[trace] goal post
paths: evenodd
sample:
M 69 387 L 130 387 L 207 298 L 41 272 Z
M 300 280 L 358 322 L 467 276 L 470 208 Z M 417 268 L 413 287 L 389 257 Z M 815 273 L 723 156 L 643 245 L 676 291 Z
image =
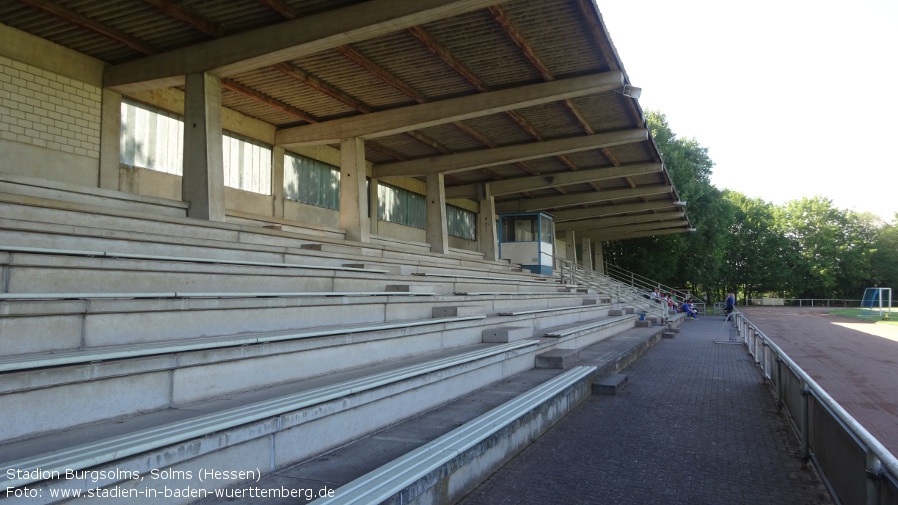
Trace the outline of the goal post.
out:
M 875 287 L 873 288 L 866 288 L 861 303 L 861 308 L 868 308 L 872 310 L 878 310 L 881 318 L 886 320 L 890 319 L 890 311 L 892 304 L 892 292 L 891 288 L 883 288 Z

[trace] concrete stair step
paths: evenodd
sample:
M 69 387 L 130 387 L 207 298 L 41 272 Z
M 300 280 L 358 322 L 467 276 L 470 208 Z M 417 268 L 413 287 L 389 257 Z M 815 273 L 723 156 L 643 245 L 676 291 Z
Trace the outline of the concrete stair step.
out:
M 359 369 L 375 364 L 456 347 L 480 345 L 476 336 L 483 316 L 429 321 L 411 321 L 398 324 L 323 328 L 312 331 L 241 335 L 158 344 L 110 346 L 66 353 L 46 353 L 4 358 L 0 365 L 4 369 L 0 392 L 0 408 L 6 413 L 4 426 L 0 427 L 0 440 L 16 439 L 30 434 L 60 430 L 142 412 L 178 408 L 215 398 L 336 372 Z M 48 405 L 70 406 L 72 410 L 67 416 L 34 416 Z M 442 339 L 451 339 L 452 344 L 445 344 Z
M 432 442 L 451 433 L 453 438 L 463 437 L 455 429 L 470 431 L 469 423 L 513 398 L 523 396 L 536 384 L 545 384 L 548 377 L 560 377 L 558 369 L 534 369 L 505 379 L 434 410 L 372 435 L 363 438 L 337 450 L 294 466 L 281 469 L 250 485 L 266 489 L 320 489 L 323 479 L 328 482 L 335 500 L 318 500 L 318 504 L 342 503 L 341 497 L 351 497 L 354 503 L 372 503 L 391 502 L 401 496 L 404 501 L 415 503 L 436 501 L 437 495 L 453 501 L 457 495 L 445 496 L 446 489 L 463 495 L 489 476 L 499 464 L 522 448 L 500 430 L 487 441 L 471 446 L 484 449 L 450 451 L 461 456 L 446 463 L 428 465 L 423 469 L 417 462 L 431 461 L 426 455 L 450 452 L 434 450 L 422 453 L 424 447 L 433 448 Z M 629 330 L 621 334 L 601 341 L 583 349 L 584 365 L 597 368 L 596 377 L 624 367 L 653 344 L 652 336 L 644 330 Z M 521 425 L 540 433 L 532 424 L 521 420 Z M 538 435 L 518 438 L 531 441 Z M 496 447 L 507 446 L 507 451 L 501 452 Z M 551 407 L 542 411 L 555 412 Z M 482 455 L 489 455 L 488 463 Z M 575 403 L 567 403 L 566 409 Z
M 129 480 L 118 472 L 96 482 L 40 478 L 67 469 L 119 469 L 149 475 L 153 469 L 166 468 L 179 471 L 195 471 L 225 460 L 246 470 L 263 468 L 266 473 L 323 452 L 469 393 L 506 375 L 513 375 L 528 369 L 535 341 L 479 347 L 464 352 L 456 351 L 348 374 L 288 385 L 208 404 L 198 404 L 194 409 L 130 418 L 126 422 L 91 426 L 84 429 L 8 444 L 2 447 L 3 467 L 20 469 L 23 475 L 1 475 L 3 485 L 13 487 L 27 485 L 49 496 L 49 489 L 84 485 L 91 487 L 116 485 Z M 320 431 L 321 423 L 314 422 L 325 417 L 341 426 L 340 430 Z M 160 487 L 166 483 L 144 478 L 137 486 Z
M 580 349 L 571 349 L 557 348 L 538 354 L 535 359 L 535 367 L 538 368 L 564 369 L 568 369 L 580 360 Z
M 628 376 L 624 374 L 615 374 L 598 379 L 593 382 L 592 391 L 598 394 L 615 396 L 625 387 L 628 382 Z
M 159 342 L 253 332 L 288 331 L 317 326 L 364 324 L 432 318 L 434 307 L 449 305 L 469 308 L 472 315 L 493 314 L 514 308 L 564 306 L 578 299 L 577 295 L 518 294 L 514 296 L 485 296 L 467 297 L 434 295 L 423 293 L 301 292 L 278 296 L 274 293 L 259 293 L 258 297 L 245 293 L 231 293 L 228 298 L 200 296 L 196 293 L 172 293 L 163 298 L 160 293 L 145 294 L 147 298 L 115 298 L 139 295 L 134 293 L 94 295 L 72 294 L 68 300 L 65 294 L 51 293 L 49 299 L 8 299 L 23 295 L 0 295 L 0 309 L 0 346 L 7 355 L 68 351 L 92 347 Z M 553 324 L 556 320 L 544 319 L 543 326 Z
M 503 326 L 492 328 L 482 330 L 482 341 L 485 343 L 502 343 L 513 342 L 529 338 L 533 336 L 533 327 L 529 326 Z
M 59 222 L 65 220 L 60 216 L 51 216 L 49 223 L 0 218 L 0 242 L 8 246 L 49 249 L 99 251 L 109 255 L 139 255 L 199 258 L 208 261 L 251 261 L 269 263 L 290 263 L 338 268 L 347 263 L 363 263 L 368 268 L 382 269 L 391 268 L 404 275 L 414 272 L 433 273 L 459 272 L 488 279 L 495 275 L 514 275 L 525 281 L 531 281 L 534 277 L 529 274 L 514 274 L 508 271 L 508 265 L 482 261 L 471 261 L 417 254 L 397 257 L 384 257 L 384 251 L 344 246 L 333 246 L 344 252 L 322 252 L 313 248 L 302 248 L 303 245 L 317 245 L 292 239 L 278 243 L 269 237 L 254 238 L 252 233 L 182 224 L 163 226 L 164 229 L 143 231 L 74 227 Z M 185 234 L 184 229 L 191 231 L 194 235 Z M 175 231 L 184 235 L 169 235 Z
M 331 505 L 361 503 L 454 501 L 464 496 L 511 455 L 524 448 L 534 438 L 543 433 L 589 395 L 589 390 L 582 385 L 591 377 L 596 367 L 579 367 L 548 380 L 487 411 L 462 425 L 394 459 L 343 485 L 328 496 L 314 501 L 320 505 Z M 368 445 L 384 446 L 377 439 Z M 453 405 L 455 411 L 462 410 L 461 406 Z M 409 426 L 405 426 L 405 433 L 409 432 Z M 358 451 L 362 443 L 353 448 Z M 415 428 L 424 423 L 417 422 Z M 437 430 L 426 430 L 430 434 Z

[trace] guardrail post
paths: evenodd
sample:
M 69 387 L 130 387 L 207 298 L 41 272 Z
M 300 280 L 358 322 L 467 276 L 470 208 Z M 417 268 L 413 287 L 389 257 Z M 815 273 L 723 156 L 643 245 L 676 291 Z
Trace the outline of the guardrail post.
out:
M 866 487 L 866 505 L 879 505 L 881 501 L 880 493 L 882 473 L 882 465 L 880 460 L 874 455 L 867 450 L 866 457 L 866 472 L 867 476 Z
M 808 384 L 806 381 L 802 380 L 801 385 L 801 393 L 802 399 L 800 407 L 801 454 L 802 457 L 805 461 L 809 459 L 810 455 L 809 446 L 809 424 L 810 392 Z
M 761 365 L 762 372 L 765 378 L 770 379 L 771 377 L 770 371 L 768 368 L 768 359 L 769 347 L 766 342 L 762 340 L 761 342 L 763 351 L 762 366 Z
M 783 360 L 778 354 L 775 359 L 776 367 L 775 392 L 776 396 L 775 395 L 777 409 L 780 410 L 783 408 L 784 400 L 784 384 L 782 372 Z

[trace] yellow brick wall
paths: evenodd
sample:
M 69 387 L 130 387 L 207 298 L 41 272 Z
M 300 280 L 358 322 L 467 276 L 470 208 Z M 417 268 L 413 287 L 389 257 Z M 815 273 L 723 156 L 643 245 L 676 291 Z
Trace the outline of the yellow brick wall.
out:
M 99 159 L 101 88 L 20 62 L 0 56 L 0 138 L 87 157 Z

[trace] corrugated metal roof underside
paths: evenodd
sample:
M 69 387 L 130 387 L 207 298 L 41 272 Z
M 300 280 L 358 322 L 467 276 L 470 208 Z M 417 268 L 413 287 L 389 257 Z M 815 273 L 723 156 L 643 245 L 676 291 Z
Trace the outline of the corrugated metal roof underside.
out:
M 286 61 L 281 65 L 267 65 L 227 77 L 223 83 L 222 105 L 280 128 L 319 122 L 480 93 L 623 68 L 594 6 L 587 0 L 511 0 L 491 9 L 481 9 Z M 32 4 L 30 0 L 0 2 L 0 22 L 113 64 L 137 60 L 148 54 L 181 49 L 222 36 L 260 29 L 361 3 L 357 0 L 286 0 L 287 11 L 276 10 L 260 1 L 206 0 L 182 0 L 168 3 L 165 10 L 146 0 L 56 0 Z M 450 123 L 368 141 L 365 157 L 375 165 L 511 146 L 646 127 L 637 102 L 615 90 Z M 446 178 L 447 187 L 613 166 L 661 161 L 653 141 L 642 141 L 602 149 L 596 148 L 454 173 Z M 551 196 L 670 184 L 666 171 L 567 185 L 496 197 L 500 201 L 526 197 Z M 648 194 L 615 202 L 675 200 L 675 193 L 664 195 Z M 520 40 L 544 68 L 543 72 L 519 44 Z

